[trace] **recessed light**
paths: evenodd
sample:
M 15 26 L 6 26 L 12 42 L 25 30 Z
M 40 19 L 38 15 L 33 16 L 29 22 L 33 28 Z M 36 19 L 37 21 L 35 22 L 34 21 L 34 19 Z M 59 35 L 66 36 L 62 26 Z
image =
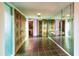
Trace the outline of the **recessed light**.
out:
M 70 16 L 68 13 L 66 16 Z
M 41 13 L 37 13 L 37 15 L 41 15 Z

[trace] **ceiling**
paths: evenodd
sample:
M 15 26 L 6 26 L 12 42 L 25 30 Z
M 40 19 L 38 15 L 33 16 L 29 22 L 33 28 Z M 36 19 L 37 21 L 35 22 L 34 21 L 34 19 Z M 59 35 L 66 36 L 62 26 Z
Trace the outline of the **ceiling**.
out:
M 71 3 L 69 2 L 9 2 L 12 4 L 17 8 L 23 13 L 27 16 L 36 16 L 38 14 L 36 13 L 41 13 L 42 16 L 51 16 L 55 14 L 59 11 L 64 8 Z

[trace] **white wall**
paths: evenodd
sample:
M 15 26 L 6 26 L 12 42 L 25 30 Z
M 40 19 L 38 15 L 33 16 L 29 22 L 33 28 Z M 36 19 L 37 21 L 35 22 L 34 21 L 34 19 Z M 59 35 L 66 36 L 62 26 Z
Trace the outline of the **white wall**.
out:
M 37 19 L 34 19 L 33 22 L 33 36 L 37 36 L 38 35 L 37 32 L 37 25 L 38 27 Z
M 74 54 L 75 56 L 79 56 L 79 3 L 74 3 Z
M 55 32 L 59 32 L 59 20 L 57 19 L 55 19 Z
M 26 20 L 26 39 L 25 37 L 26 41 L 25 46 L 27 49 L 29 46 L 28 47 L 29 43 L 29 38 L 28 40 L 29 36 L 29 29 L 28 18 Z
M 4 55 L 4 51 L 3 42 L 3 37 L 4 25 L 4 12 L 3 3 L 0 3 L 0 54 L 1 56 Z
M 70 34 L 69 36 L 70 29 L 70 25 L 68 21 L 68 19 L 66 19 L 65 22 L 65 46 L 68 51 L 70 47 L 70 46 L 68 45 L 72 43 L 69 43 L 70 38 L 69 40 Z

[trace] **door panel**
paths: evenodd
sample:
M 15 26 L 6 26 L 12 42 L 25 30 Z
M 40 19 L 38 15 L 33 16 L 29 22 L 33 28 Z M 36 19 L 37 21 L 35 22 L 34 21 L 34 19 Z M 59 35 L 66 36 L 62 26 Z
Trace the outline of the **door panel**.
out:
M 42 36 L 45 36 L 46 37 L 48 33 L 48 28 L 47 30 L 48 24 L 47 20 L 43 20 L 42 23 L 43 21 L 42 26 Z
M 39 36 L 42 36 L 42 21 L 39 21 Z

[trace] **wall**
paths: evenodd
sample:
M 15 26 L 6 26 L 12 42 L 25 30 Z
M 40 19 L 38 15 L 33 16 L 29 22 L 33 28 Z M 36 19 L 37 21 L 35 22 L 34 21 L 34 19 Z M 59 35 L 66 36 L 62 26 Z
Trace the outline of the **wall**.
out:
M 28 40 L 29 36 L 29 26 L 28 21 L 29 19 L 27 17 L 26 22 L 26 39 L 25 37 L 26 41 L 25 46 L 26 48 L 29 47 L 29 38 Z
M 74 54 L 75 56 L 79 56 L 79 25 L 78 27 L 79 23 L 79 3 L 74 3 Z
M 37 24 L 38 20 L 36 19 L 34 19 L 33 22 L 33 36 L 37 36 L 37 30 L 38 22 Z
M 13 24 L 13 55 L 15 55 L 15 20 L 12 20 Z M 5 2 L 13 8 L 12 12 L 13 10 L 13 13 L 12 18 L 15 19 L 14 16 L 15 16 L 14 11 L 15 8 L 17 11 L 21 13 L 21 15 L 25 16 L 20 10 L 10 3 L 9 2 Z M 28 37 L 28 32 L 26 31 L 26 34 L 27 32 L 26 37 L 26 41 Z M 26 28 L 27 28 L 27 27 L 28 25 L 27 26 L 28 23 L 26 21 Z M 29 29 L 27 29 L 25 29 L 27 30 Z M 28 43 L 27 42 L 27 44 L 28 44 Z
M 24 43 L 26 34 L 26 27 L 25 29 L 26 25 L 25 27 L 26 23 L 26 19 L 20 12 L 15 9 L 14 12 L 14 16 L 15 20 L 14 18 L 15 22 L 15 51 L 17 52 L 23 43 Z
M 5 55 L 8 56 L 12 55 L 13 47 L 13 24 L 12 19 L 13 21 L 12 16 L 12 10 L 11 12 L 12 9 L 8 4 L 4 3 L 4 6 L 3 6 L 5 10 L 4 11 L 5 22 L 4 33 L 4 38 L 5 42 L 4 40 L 5 44 L 4 42 L 5 46 L 4 44 L 5 50 Z
M 1 56 L 4 55 L 4 51 L 3 42 L 3 37 L 4 25 L 4 12 L 3 5 L 4 4 L 0 3 L 0 54 Z

